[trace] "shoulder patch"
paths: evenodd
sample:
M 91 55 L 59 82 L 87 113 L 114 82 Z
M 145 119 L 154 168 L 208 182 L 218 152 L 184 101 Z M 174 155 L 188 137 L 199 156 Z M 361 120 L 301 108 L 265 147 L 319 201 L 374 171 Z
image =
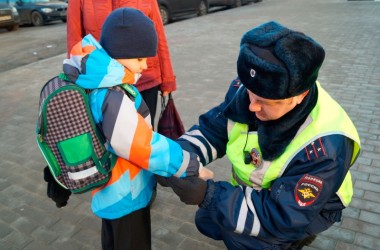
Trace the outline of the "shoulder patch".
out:
M 323 186 L 323 181 L 321 178 L 314 176 L 306 174 L 298 181 L 294 191 L 294 195 L 297 203 L 300 207 L 308 206 L 315 202 L 319 196 L 322 190 Z
M 239 78 L 237 78 L 233 80 L 231 84 L 233 87 L 240 87 L 241 83 L 241 82 Z
M 319 138 L 315 141 L 314 141 L 308 145 L 304 148 L 306 155 L 309 160 L 312 160 L 317 159 L 321 157 L 326 156 L 326 152 L 321 138 Z

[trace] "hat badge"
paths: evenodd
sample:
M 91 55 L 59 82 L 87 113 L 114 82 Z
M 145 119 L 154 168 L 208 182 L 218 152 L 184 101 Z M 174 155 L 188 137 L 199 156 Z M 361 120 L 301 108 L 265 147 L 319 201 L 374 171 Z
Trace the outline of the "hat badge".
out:
M 253 69 L 251 69 L 250 71 L 250 75 L 253 79 L 255 77 L 256 73 L 257 72 Z

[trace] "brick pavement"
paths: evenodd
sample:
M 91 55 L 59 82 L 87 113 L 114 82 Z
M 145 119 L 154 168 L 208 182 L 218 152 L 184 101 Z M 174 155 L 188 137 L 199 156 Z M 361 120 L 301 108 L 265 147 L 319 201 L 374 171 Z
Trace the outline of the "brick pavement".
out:
M 265 0 L 260 3 L 214 13 L 204 16 L 176 22 L 165 26 L 174 66 L 178 79 L 178 89 L 173 96 L 187 128 L 196 120 L 197 116 L 222 100 L 228 83 L 235 75 L 235 67 L 240 37 L 250 28 L 268 20 L 276 20 L 292 28 L 301 30 L 313 37 L 325 47 L 327 53 L 326 60 L 321 70 L 319 80 L 342 105 L 357 125 L 364 149 L 358 161 L 352 168 L 355 190 L 353 202 L 344 212 L 343 220 L 319 236 L 309 249 L 380 249 L 380 117 L 380 48 L 380 31 L 378 27 L 380 20 L 380 2 L 367 1 L 318 0 Z M 68 207 L 59 210 L 46 196 L 41 169 L 44 163 L 34 140 L 35 121 L 39 91 L 44 82 L 59 72 L 65 55 L 60 55 L 52 58 L 0 73 L 0 174 L 0 249 L 73 249 L 100 249 L 100 220 L 91 214 L 89 205 L 90 198 L 88 194 L 74 195 L 70 198 Z M 196 206 L 184 206 L 169 189 L 159 188 L 158 196 L 152 208 L 153 249 L 225 249 L 222 243 L 208 239 L 196 230 L 193 221 Z M 217 179 L 227 179 L 230 168 L 227 159 L 221 159 L 212 164 Z

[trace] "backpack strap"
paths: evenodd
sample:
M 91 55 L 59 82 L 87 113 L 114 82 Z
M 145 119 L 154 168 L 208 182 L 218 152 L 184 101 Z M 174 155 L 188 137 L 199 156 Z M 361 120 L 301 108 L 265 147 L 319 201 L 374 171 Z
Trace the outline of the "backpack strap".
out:
M 121 85 L 117 85 L 120 87 L 130 94 L 135 98 L 137 95 L 136 91 L 128 84 L 119 84 Z
M 58 76 L 59 78 L 65 81 L 73 83 L 73 81 L 65 74 L 64 73 L 60 73 Z

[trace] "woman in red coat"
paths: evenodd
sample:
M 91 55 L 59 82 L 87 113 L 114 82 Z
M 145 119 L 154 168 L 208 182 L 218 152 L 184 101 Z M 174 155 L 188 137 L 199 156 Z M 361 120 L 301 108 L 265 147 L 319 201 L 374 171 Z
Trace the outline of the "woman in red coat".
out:
M 167 42 L 157 2 L 157 0 L 110 0 L 106 1 L 88 0 L 74 0 L 69 2 L 67 17 L 67 50 L 69 55 L 72 48 L 75 44 L 82 40 L 85 35 L 92 34 L 98 41 L 100 38 L 102 26 L 107 16 L 115 9 L 122 7 L 126 7 L 135 8 L 141 11 L 153 21 L 158 35 L 158 41 L 157 56 L 148 59 L 148 69 L 144 71 L 136 86 L 140 92 L 150 111 L 153 127 L 157 106 L 158 90 L 165 96 L 176 89 L 176 78 L 173 71 L 172 65 Z

